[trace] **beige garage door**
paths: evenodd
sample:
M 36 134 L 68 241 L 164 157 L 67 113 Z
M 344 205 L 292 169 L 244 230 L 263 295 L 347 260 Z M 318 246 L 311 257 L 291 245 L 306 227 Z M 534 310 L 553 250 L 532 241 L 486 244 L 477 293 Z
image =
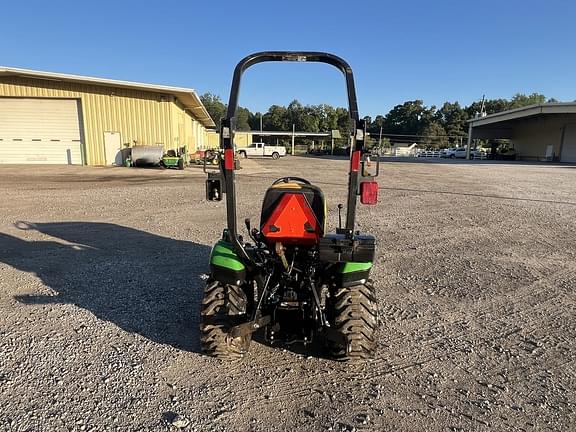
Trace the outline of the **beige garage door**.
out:
M 78 111 L 78 102 L 74 99 L 52 99 L 0 98 L 0 163 L 29 164 L 33 163 L 42 164 L 82 164 L 81 147 L 80 118 Z
M 569 162 L 576 163 L 576 124 L 571 124 L 566 126 L 562 148 L 561 157 L 560 156 L 561 162 Z

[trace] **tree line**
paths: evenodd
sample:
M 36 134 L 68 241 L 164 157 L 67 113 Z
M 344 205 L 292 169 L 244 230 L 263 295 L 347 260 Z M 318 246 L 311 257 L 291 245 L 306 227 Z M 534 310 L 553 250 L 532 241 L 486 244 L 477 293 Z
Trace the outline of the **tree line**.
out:
M 425 147 L 444 147 L 451 144 L 455 145 L 466 141 L 468 130 L 467 121 L 483 112 L 490 114 L 534 104 L 558 102 L 554 99 L 547 99 L 543 94 L 535 93 L 528 95 L 518 93 L 510 99 L 489 99 L 482 102 L 477 101 L 467 106 L 461 106 L 459 102 L 446 102 L 440 107 L 426 106 L 422 100 L 407 101 L 392 108 L 387 114 L 364 118 L 366 122 L 368 131 L 373 139 L 379 139 L 381 134 L 384 144 L 407 143 L 415 142 Z M 253 113 L 245 107 L 238 107 L 236 114 L 236 128 L 241 131 L 260 130 L 261 124 L 263 130 L 291 131 L 294 124 L 296 131 L 321 132 L 338 129 L 343 137 L 348 136 L 348 109 L 341 107 L 334 107 L 325 104 L 315 105 L 303 105 L 295 99 L 288 106 L 272 105 L 266 113 Z M 226 105 L 217 95 L 206 93 L 199 97 L 219 128 L 219 123 L 226 113 Z

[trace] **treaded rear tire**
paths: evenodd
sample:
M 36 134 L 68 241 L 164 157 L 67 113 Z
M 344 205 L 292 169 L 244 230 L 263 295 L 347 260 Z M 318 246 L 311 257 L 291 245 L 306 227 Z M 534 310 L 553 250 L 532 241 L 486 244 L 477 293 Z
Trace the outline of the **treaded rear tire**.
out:
M 229 360 L 242 358 L 248 351 L 251 339 L 251 334 L 242 337 L 232 338 L 227 335 L 232 327 L 245 321 L 247 302 L 246 295 L 240 287 L 235 285 L 226 285 L 214 280 L 208 280 L 205 288 L 201 311 L 201 323 L 200 327 L 202 351 L 208 355 Z
M 344 288 L 337 288 L 333 291 L 332 308 L 329 314 L 333 328 L 343 334 L 347 341 L 346 345 L 332 341 L 329 343 L 330 353 L 333 358 L 344 361 L 358 361 L 372 358 L 376 348 L 376 332 L 378 324 L 378 305 L 374 287 L 371 280 L 366 283 Z

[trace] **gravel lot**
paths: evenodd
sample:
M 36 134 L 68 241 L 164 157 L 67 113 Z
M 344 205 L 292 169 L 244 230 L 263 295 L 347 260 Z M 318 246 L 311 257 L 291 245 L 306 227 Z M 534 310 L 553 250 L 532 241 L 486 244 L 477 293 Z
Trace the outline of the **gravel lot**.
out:
M 0 172 L 0 431 L 178 430 L 219 431 L 354 431 L 576 430 L 576 166 L 421 161 L 384 163 L 380 181 L 380 205 L 359 208 L 359 227 L 378 236 L 378 259 L 373 273 L 380 299 L 382 321 L 377 358 L 363 366 L 350 366 L 310 355 L 254 343 L 249 357 L 242 362 L 224 363 L 199 354 L 198 322 L 202 283 L 210 247 L 226 224 L 224 204 L 204 202 L 204 175 L 196 168 L 180 171 L 115 168 L 2 166 Z M 262 195 L 273 179 L 289 174 L 307 177 L 323 188 L 329 202 L 331 227 L 337 219 L 336 204 L 345 200 L 346 160 L 286 158 L 278 161 L 244 161 L 239 176 L 239 221 L 250 214 L 257 223 Z

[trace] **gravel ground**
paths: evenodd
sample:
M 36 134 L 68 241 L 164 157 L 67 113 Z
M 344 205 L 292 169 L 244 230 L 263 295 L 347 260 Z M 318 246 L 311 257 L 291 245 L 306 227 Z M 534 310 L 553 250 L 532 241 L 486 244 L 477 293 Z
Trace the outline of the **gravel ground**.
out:
M 0 172 L 0 431 L 196 430 L 201 431 L 363 431 L 576 430 L 576 294 L 576 166 L 423 161 L 412 163 L 395 162 L 383 164 L 379 205 L 359 208 L 358 226 L 379 238 L 378 258 L 373 272 L 380 300 L 382 322 L 376 359 L 359 367 L 329 361 L 311 353 L 253 344 L 248 359 L 228 364 L 199 354 L 198 318 L 202 287 L 201 274 L 206 271 L 209 251 L 225 224 L 224 204 L 204 202 L 204 176 L 198 168 L 179 171 L 114 168 L 3 166 Z M 323 188 L 328 199 L 332 228 L 336 220 L 336 204 L 345 200 L 346 160 L 287 158 L 277 161 L 244 161 L 239 176 L 239 221 L 250 215 L 257 221 L 262 194 L 274 178 L 289 174 L 307 177 Z

